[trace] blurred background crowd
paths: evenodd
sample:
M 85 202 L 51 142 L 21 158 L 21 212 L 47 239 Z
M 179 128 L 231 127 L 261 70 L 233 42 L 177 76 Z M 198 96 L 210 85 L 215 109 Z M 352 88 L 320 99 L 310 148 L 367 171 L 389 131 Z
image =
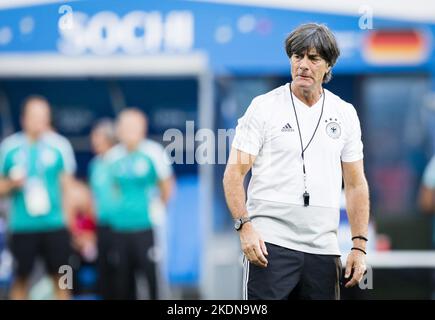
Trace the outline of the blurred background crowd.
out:
M 282 0 L 267 1 L 239 0 L 214 1 L 152 0 L 145 1 L 85 0 L 80 1 L 32 0 L 1 0 L 0 6 L 0 298 L 149 299 L 215 298 L 240 299 L 242 291 L 241 251 L 230 215 L 226 207 L 221 182 L 225 164 L 217 160 L 226 158 L 231 143 L 218 143 L 218 138 L 203 140 L 195 134 L 198 129 L 232 129 L 254 97 L 290 81 L 290 68 L 284 49 L 284 37 L 299 24 L 309 22 L 325 23 L 336 35 L 341 52 L 331 82 L 324 86 L 354 105 L 361 121 L 367 178 L 370 186 L 371 212 L 369 265 L 373 267 L 373 289 L 363 290 L 357 288 L 344 292 L 343 298 L 411 298 L 432 299 L 435 295 L 435 157 L 435 5 L 424 0 L 384 2 L 331 0 L 327 2 Z M 342 252 L 346 253 L 350 246 L 350 235 L 343 203 L 339 233 Z M 70 266 L 73 274 L 71 290 L 58 290 L 57 282 L 64 280 L 58 270 L 61 265 Z M 215 161 L 198 163 L 195 151 L 206 145 Z M 174 156 L 163 149 L 170 144 L 183 161 L 171 162 Z M 167 134 L 171 129 L 181 133 L 181 140 Z M 125 216 L 126 212 L 147 212 L 142 215 Z M 22 214 L 25 210 L 32 212 L 33 220 Z M 187 121 L 194 121 L 194 131 L 188 127 Z

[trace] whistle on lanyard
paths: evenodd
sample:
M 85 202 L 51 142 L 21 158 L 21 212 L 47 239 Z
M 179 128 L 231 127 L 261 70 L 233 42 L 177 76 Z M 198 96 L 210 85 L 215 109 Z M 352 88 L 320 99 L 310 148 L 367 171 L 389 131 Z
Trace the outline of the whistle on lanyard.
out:
M 303 195 L 304 202 L 304 206 L 306 207 L 310 205 L 309 204 L 310 197 L 309 193 L 305 191 Z

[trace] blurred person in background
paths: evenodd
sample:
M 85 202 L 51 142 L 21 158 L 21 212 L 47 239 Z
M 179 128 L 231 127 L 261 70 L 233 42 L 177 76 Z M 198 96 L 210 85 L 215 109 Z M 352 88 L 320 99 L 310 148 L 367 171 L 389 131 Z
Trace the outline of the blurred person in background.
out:
M 340 283 L 341 265 L 337 234 L 339 219 L 340 197 L 343 177 L 349 221 L 351 229 L 353 246 L 347 258 L 345 271 L 346 287 L 354 286 L 361 280 L 366 269 L 365 256 L 369 217 L 369 202 L 368 187 L 363 168 L 363 149 L 359 119 L 353 106 L 321 86 L 330 80 L 333 67 L 339 55 L 339 50 L 334 36 L 325 25 L 311 23 L 302 25 L 290 33 L 285 42 L 286 52 L 290 60 L 292 81 L 265 94 L 255 98 L 238 124 L 223 181 L 227 203 L 235 222 L 235 229 L 239 234 L 244 256 L 244 299 L 340 299 Z M 248 189 L 248 199 L 245 204 L 244 178 L 252 167 L 252 175 Z
M 29 278 L 38 257 L 43 259 L 47 271 L 52 278 L 56 299 L 70 299 L 70 292 L 66 289 L 61 289 L 58 283 L 60 277 L 59 268 L 63 265 L 68 265 L 70 253 L 70 236 L 67 228 L 72 225 L 73 217 L 65 199 L 67 190 L 73 180 L 73 172 L 75 168 L 75 161 L 69 143 L 51 130 L 51 112 L 49 103 L 45 98 L 38 96 L 31 96 L 24 102 L 21 121 L 23 131 L 12 135 L 3 141 L 0 151 L 0 194 L 9 196 L 11 200 L 11 206 L 9 216 L 10 248 L 15 262 L 15 279 L 9 296 L 13 299 L 27 299 L 29 290 Z
M 432 221 L 432 249 L 435 249 L 435 154 L 434 154 L 426 167 L 424 171 L 421 185 L 419 195 L 419 205 L 424 214 L 428 214 L 433 216 Z M 433 270 L 432 275 L 432 299 L 435 299 L 435 273 Z
M 89 168 L 89 182 L 91 187 L 97 226 L 98 276 L 98 293 L 101 298 L 105 300 L 114 299 L 114 280 L 113 267 L 111 263 L 113 245 L 112 240 L 113 236 L 111 228 L 111 218 L 114 212 L 116 205 L 114 202 L 114 187 L 111 183 L 109 168 L 109 163 L 106 156 L 109 150 L 117 143 L 115 126 L 112 120 L 108 119 L 101 119 L 93 128 L 91 134 L 91 143 L 95 156 L 90 163 Z
M 150 216 L 153 227 L 155 243 L 155 254 L 158 270 L 157 277 L 158 275 L 159 298 L 166 299 L 171 298 L 170 290 L 166 276 L 167 261 L 168 255 L 167 248 L 166 233 L 167 219 L 166 210 L 168 203 L 173 195 L 175 187 L 175 178 L 171 162 L 166 151 L 162 145 L 148 137 L 148 118 L 145 113 L 146 128 L 145 139 L 142 145 L 143 151 L 153 160 L 160 184 L 151 191 L 150 200 Z
M 95 260 L 97 251 L 96 246 L 96 227 L 92 196 L 89 186 L 83 181 L 79 179 L 75 179 L 72 184 L 67 201 L 70 202 L 68 205 L 74 216 L 74 222 L 71 228 L 72 238 L 72 243 L 74 248 L 86 261 L 91 262 Z
M 117 122 L 117 134 L 120 144 L 111 149 L 107 157 L 110 164 L 110 170 L 112 182 L 115 188 L 117 205 L 116 213 L 111 217 L 111 224 L 114 231 L 115 264 L 116 270 L 116 298 L 121 299 L 137 299 L 136 291 L 131 288 L 132 278 L 143 273 L 146 277 L 148 285 L 149 299 L 158 299 L 158 290 L 156 270 L 156 258 L 154 234 L 150 213 L 150 206 L 155 188 L 159 188 L 161 198 L 163 203 L 168 202 L 171 179 L 172 172 L 164 172 L 158 169 L 161 164 L 149 153 L 149 147 L 144 139 L 147 131 L 147 123 L 145 115 L 139 109 L 129 108 L 119 114 Z
M 73 251 L 70 260 L 71 267 L 73 268 L 73 288 L 72 293 L 75 299 L 85 297 L 92 298 L 98 298 L 97 293 L 98 288 L 97 267 L 97 255 L 96 224 L 91 191 L 86 182 L 80 179 L 75 179 L 72 184 L 69 191 L 67 200 L 74 218 L 73 224 L 71 228 L 72 245 Z

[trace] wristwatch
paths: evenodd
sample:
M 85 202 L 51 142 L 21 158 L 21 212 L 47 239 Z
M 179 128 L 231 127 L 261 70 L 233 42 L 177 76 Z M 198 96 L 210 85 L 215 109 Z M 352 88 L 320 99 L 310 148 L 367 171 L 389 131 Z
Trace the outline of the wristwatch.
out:
M 234 227 L 236 231 L 238 231 L 242 228 L 243 224 L 244 224 L 251 221 L 252 220 L 248 217 L 241 217 L 243 218 L 236 219 L 235 222 Z

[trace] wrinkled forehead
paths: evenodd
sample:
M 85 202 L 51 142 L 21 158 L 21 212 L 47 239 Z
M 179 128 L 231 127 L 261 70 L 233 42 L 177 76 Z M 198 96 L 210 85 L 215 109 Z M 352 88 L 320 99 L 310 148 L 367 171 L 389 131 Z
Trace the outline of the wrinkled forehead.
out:
M 320 57 L 320 54 L 316 48 L 314 47 L 301 47 L 301 48 L 294 52 L 294 54 L 301 55 L 308 55 L 312 56 L 319 55 Z

